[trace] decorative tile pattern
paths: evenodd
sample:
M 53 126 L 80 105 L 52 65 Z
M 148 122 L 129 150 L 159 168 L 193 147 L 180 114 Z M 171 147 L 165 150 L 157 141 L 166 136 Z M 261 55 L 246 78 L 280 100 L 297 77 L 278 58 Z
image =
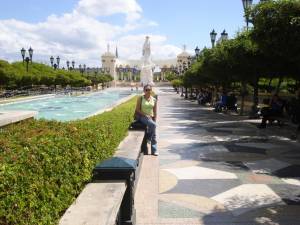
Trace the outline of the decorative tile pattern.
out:
M 286 182 L 284 183 L 295 185 L 300 186 L 300 177 L 295 179 L 289 178 L 282 179 L 282 181 Z
M 202 216 L 203 214 L 197 211 L 183 207 L 182 206 L 166 202 L 160 201 L 158 203 L 159 217 L 166 218 L 198 218 Z
M 249 168 L 255 173 L 262 174 L 270 174 L 276 171 L 289 166 L 290 164 L 284 162 L 271 158 L 270 159 L 255 161 L 250 162 L 246 162 L 245 165 Z
M 240 215 L 248 211 L 265 206 L 276 204 L 281 203 L 279 204 L 284 204 L 281 198 L 270 188 L 266 185 L 262 184 L 245 184 L 227 191 L 213 197 L 211 198 L 225 205 L 228 210 L 232 211 L 233 215 Z
M 194 102 L 187 101 L 165 89 L 160 92 L 159 105 L 158 134 L 160 134 L 158 144 L 160 154 L 158 158 L 159 162 L 159 167 L 148 165 L 146 173 L 157 174 L 157 181 L 152 177 L 143 177 L 147 182 L 142 186 L 145 190 L 140 190 L 140 203 L 145 208 L 137 208 L 137 224 L 174 225 L 198 224 L 219 225 L 293 225 L 300 224 L 299 214 L 300 210 L 300 144 L 296 142 L 290 142 L 287 128 L 258 130 L 252 123 L 259 123 L 259 120 L 245 120 L 241 117 L 215 113 L 209 108 L 199 106 Z M 155 192 L 149 193 L 149 189 Z
M 193 166 L 193 167 L 180 168 L 176 169 L 164 169 L 174 174 L 178 179 L 237 179 L 237 176 L 233 173 L 226 172 L 218 170 L 201 167 L 197 166 Z

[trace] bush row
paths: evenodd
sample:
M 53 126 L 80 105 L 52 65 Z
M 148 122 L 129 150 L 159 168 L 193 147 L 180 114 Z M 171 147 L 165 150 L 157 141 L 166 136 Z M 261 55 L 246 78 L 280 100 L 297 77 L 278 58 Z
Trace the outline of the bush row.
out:
M 40 120 L 30 120 L 8 126 L 0 130 L 0 225 L 22 225 L 57 224 L 58 220 L 91 178 L 91 172 L 96 163 L 112 156 L 116 148 L 127 133 L 129 125 L 132 121 L 135 101 L 135 98 L 110 111 L 87 119 L 70 122 L 63 122 Z

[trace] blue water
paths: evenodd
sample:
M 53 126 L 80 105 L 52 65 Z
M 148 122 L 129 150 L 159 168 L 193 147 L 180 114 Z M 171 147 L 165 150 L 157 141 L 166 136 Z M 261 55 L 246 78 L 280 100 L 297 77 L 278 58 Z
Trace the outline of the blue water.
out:
M 114 104 L 119 100 L 132 94 L 132 92 L 125 90 L 109 89 L 111 90 L 107 90 L 86 95 L 76 96 L 70 96 L 66 95 L 56 96 L 44 99 L 37 99 L 24 102 L 20 102 L 3 105 L 0 105 L 0 111 L 19 110 L 23 110 L 38 111 L 36 118 L 54 119 L 60 121 L 67 121 L 85 118 L 86 117 L 106 108 L 108 108 Z

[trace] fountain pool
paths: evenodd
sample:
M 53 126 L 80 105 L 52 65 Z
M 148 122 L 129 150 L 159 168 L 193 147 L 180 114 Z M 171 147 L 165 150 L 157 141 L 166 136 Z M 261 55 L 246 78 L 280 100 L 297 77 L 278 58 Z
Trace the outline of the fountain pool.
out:
M 90 116 L 100 111 L 108 108 L 116 104 L 120 100 L 134 93 L 130 90 L 122 89 L 115 89 L 113 88 L 102 91 L 96 92 L 90 94 L 78 96 L 60 95 L 54 96 L 47 98 L 28 100 L 30 101 L 24 101 L 5 104 L 0 105 L 0 111 L 36 111 L 39 113 L 34 117 L 37 118 L 54 119 L 60 121 L 69 121 L 73 120 L 80 119 Z

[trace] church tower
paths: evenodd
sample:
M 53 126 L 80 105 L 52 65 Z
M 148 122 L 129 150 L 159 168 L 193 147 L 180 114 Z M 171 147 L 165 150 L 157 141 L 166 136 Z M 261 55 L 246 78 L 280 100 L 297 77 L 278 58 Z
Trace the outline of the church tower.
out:
M 105 73 L 107 73 L 111 75 L 114 79 L 115 81 L 116 79 L 116 56 L 110 52 L 110 46 L 108 43 L 107 48 L 107 52 L 106 52 L 101 56 L 102 62 L 102 67 L 105 71 Z

